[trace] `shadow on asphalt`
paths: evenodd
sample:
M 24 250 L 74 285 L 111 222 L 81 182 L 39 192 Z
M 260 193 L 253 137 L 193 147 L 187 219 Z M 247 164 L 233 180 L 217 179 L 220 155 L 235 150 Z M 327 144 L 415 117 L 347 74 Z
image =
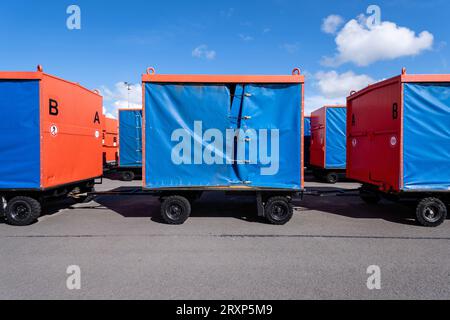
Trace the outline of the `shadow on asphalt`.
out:
M 306 209 L 306 211 L 319 211 L 355 219 L 380 219 L 394 223 L 408 225 L 417 225 L 415 218 L 415 205 L 410 203 L 396 203 L 383 200 L 378 205 L 370 205 L 361 200 L 358 194 L 356 192 L 339 194 L 336 196 L 312 196 L 306 195 L 302 201 L 296 200 L 294 204 Z M 333 193 L 342 189 L 329 187 L 311 188 L 321 192 L 328 192 Z
M 192 211 L 191 218 L 202 217 L 214 218 L 215 217 L 224 217 L 233 218 L 250 222 L 261 223 L 265 223 L 265 220 L 258 218 L 257 213 L 255 197 L 247 196 L 226 196 L 221 192 L 208 192 L 203 195 L 201 199 L 197 200 L 192 206 Z M 126 218 L 135 218 L 150 217 L 151 220 L 158 223 L 164 223 L 160 216 L 160 203 L 157 197 L 148 195 L 130 196 L 126 195 L 122 196 L 115 196 L 106 195 L 98 197 L 95 201 L 103 207 L 87 207 L 83 206 L 82 208 L 97 209 L 107 208 L 121 215 Z M 114 191 L 124 190 L 126 189 L 119 188 Z

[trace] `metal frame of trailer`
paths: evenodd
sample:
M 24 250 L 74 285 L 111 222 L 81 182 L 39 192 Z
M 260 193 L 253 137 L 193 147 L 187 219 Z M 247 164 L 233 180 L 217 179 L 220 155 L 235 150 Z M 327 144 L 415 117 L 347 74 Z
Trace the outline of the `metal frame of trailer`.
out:
M 232 188 L 197 188 L 150 190 L 137 187 L 130 187 L 115 191 L 89 192 L 84 201 L 88 202 L 93 200 L 97 197 L 104 196 L 151 196 L 159 199 L 162 205 L 161 210 L 162 211 L 171 206 L 173 202 L 178 202 L 179 198 L 184 198 L 189 204 L 189 211 L 191 205 L 195 202 L 200 199 L 204 192 L 221 191 L 228 195 L 241 196 L 247 196 L 251 195 L 255 197 L 257 208 L 257 216 L 261 218 L 266 218 L 271 224 L 282 225 L 288 222 L 292 216 L 293 212 L 293 207 L 291 202 L 294 197 L 302 200 L 305 194 L 319 196 L 319 192 L 309 192 L 293 190 L 273 189 L 268 189 L 240 188 L 236 189 Z M 288 220 L 279 220 L 267 214 L 274 210 L 278 213 L 283 213 L 289 216 Z M 164 219 L 166 223 L 175 225 L 184 223 L 186 219 L 181 221 L 177 220 L 170 220 Z M 163 212 L 161 212 L 163 217 L 164 218 Z

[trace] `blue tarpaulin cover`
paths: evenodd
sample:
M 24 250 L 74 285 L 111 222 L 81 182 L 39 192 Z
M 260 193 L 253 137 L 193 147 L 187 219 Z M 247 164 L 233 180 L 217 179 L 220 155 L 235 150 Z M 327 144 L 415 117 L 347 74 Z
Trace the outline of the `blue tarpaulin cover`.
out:
M 39 92 L 39 81 L 9 80 L 2 80 L 0 83 L 0 189 L 36 189 L 40 188 L 40 141 Z
M 146 83 L 145 88 L 145 173 L 146 187 L 151 189 L 189 187 L 217 187 L 246 186 L 258 188 L 301 189 L 301 183 L 301 84 L 251 85 L 226 85 L 170 84 Z
M 336 108 L 327 108 L 326 121 L 326 150 L 325 169 L 345 169 L 346 167 L 346 108 Z
M 310 164 L 310 157 L 311 137 L 312 133 L 311 132 L 311 118 L 309 117 L 305 117 L 304 120 L 304 166 L 309 168 Z
M 304 120 L 304 136 L 306 137 L 310 137 L 311 135 L 311 119 L 309 117 L 305 117 Z
M 408 191 L 415 190 L 441 191 L 450 190 L 450 83 L 444 83 L 428 84 L 421 83 L 417 84 L 404 84 L 404 118 L 403 149 L 404 161 L 404 190 Z
M 142 167 L 142 110 L 135 110 L 132 109 L 128 110 L 119 110 L 119 167 Z

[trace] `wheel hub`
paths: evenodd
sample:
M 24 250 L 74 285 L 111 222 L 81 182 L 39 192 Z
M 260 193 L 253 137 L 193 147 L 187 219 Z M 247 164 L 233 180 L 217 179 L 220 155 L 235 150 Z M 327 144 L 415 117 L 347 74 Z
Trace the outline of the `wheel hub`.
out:
M 430 222 L 436 222 L 438 219 L 439 221 L 439 215 L 437 214 L 438 210 L 432 206 L 429 206 L 425 208 L 425 218 Z
M 182 213 L 183 210 L 180 205 L 174 204 L 170 206 L 168 211 L 168 215 L 174 218 L 178 218 Z
M 275 205 L 273 209 L 274 216 L 279 219 L 281 219 L 286 215 L 287 211 L 285 207 L 281 205 Z
M 12 209 L 12 214 L 15 219 L 21 220 L 25 219 L 29 215 L 30 211 L 28 207 L 24 204 L 16 204 Z

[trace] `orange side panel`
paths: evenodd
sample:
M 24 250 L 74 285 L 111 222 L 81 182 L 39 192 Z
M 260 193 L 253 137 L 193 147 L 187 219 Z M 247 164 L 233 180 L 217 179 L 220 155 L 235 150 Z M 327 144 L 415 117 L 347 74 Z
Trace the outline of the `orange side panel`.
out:
M 103 154 L 104 152 L 106 162 L 109 163 L 117 161 L 118 153 L 118 120 L 104 117 L 103 126 Z
M 103 171 L 102 150 L 102 113 L 103 105 L 101 96 L 78 85 L 44 74 L 41 86 L 41 104 L 40 108 L 41 118 L 41 188 L 47 188 L 100 177 Z

